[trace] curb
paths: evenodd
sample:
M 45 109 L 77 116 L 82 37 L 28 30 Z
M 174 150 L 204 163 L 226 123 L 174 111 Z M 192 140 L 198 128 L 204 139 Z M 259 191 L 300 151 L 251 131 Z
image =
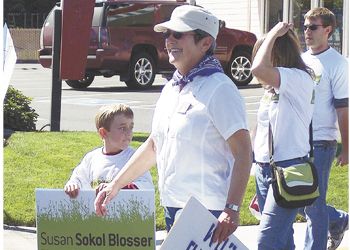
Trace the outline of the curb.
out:
M 4 249 L 9 250 L 37 250 L 37 243 L 36 228 L 32 227 L 12 226 L 4 225 L 3 228 Z M 245 244 L 248 249 L 255 249 L 256 247 L 255 243 L 258 229 L 257 224 L 252 226 L 239 226 L 234 234 L 241 242 Z M 293 223 L 294 233 L 294 239 L 296 250 L 302 250 L 304 249 L 303 245 L 305 236 L 306 223 Z M 336 250 L 350 250 L 349 237 L 349 231 L 346 231 L 342 242 Z M 156 250 L 159 250 L 162 243 L 167 234 L 166 231 L 156 231 Z

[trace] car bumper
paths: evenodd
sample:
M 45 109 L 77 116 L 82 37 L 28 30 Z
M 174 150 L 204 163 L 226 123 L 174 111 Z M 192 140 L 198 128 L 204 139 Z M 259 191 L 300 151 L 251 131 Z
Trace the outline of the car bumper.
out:
M 86 68 L 89 69 L 101 70 L 108 69 L 114 69 L 114 70 L 118 69 L 118 71 L 123 71 L 127 70 L 129 59 L 125 60 L 119 60 L 121 59 L 115 60 L 119 57 L 116 54 L 115 50 L 105 49 L 97 49 L 96 51 L 96 55 L 90 54 L 92 55 L 87 55 L 87 61 Z M 52 57 L 51 50 L 45 49 L 40 49 L 39 52 L 39 61 L 42 66 L 46 68 L 51 68 L 52 62 Z

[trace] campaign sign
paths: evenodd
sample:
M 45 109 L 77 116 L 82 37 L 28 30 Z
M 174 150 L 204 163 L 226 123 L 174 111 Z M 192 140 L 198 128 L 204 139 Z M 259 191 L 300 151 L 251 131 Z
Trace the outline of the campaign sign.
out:
M 233 234 L 225 241 L 220 244 L 210 242 L 217 223 L 217 218 L 210 213 L 199 201 L 192 197 L 191 197 L 173 226 L 161 247 L 161 250 L 172 250 L 176 249 L 189 250 L 207 250 L 211 249 L 216 250 L 248 250 L 248 248 Z
M 77 198 L 72 199 L 61 189 L 36 189 L 36 209 L 38 250 L 56 250 L 103 249 L 116 249 L 121 250 L 146 249 L 155 250 L 155 217 L 154 194 L 154 190 L 121 190 L 115 198 L 107 205 L 108 211 L 107 216 L 99 217 L 95 214 L 94 206 L 95 194 L 95 190 L 81 190 Z

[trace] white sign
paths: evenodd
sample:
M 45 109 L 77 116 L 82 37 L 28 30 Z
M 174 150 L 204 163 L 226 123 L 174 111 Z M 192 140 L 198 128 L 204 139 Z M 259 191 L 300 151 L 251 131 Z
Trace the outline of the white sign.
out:
M 38 250 L 63 250 L 112 249 L 129 250 L 140 249 L 155 250 L 155 222 L 154 190 L 121 190 L 118 194 L 108 205 L 108 211 L 106 216 L 102 217 L 96 216 L 94 208 L 95 190 L 80 190 L 78 197 L 72 200 L 62 189 L 36 189 L 37 234 Z
M 217 218 L 210 213 L 199 201 L 192 197 L 191 197 L 173 226 L 161 247 L 161 250 L 172 250 L 176 249 L 187 250 L 207 250 L 211 249 L 216 250 L 248 250 L 248 248 L 233 234 L 225 241 L 220 244 L 210 242 L 217 223 Z
M 7 26 L 5 22 L 3 29 L 3 59 L 1 71 L 3 74 L 0 86 L 1 100 L 3 101 L 5 97 L 10 81 L 10 80 L 17 58 L 11 35 Z

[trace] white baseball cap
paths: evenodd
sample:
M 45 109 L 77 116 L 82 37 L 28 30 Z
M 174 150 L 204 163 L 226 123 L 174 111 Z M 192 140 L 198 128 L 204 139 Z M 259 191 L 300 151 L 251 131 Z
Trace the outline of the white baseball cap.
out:
M 216 39 L 219 29 L 219 22 L 218 18 L 208 11 L 202 8 L 197 6 L 187 5 L 181 5 L 183 6 L 176 7 L 173 11 L 170 20 L 156 25 L 154 27 L 154 31 L 159 32 L 164 32 L 168 29 L 178 32 L 185 32 L 192 31 L 198 29 L 206 32 Z

